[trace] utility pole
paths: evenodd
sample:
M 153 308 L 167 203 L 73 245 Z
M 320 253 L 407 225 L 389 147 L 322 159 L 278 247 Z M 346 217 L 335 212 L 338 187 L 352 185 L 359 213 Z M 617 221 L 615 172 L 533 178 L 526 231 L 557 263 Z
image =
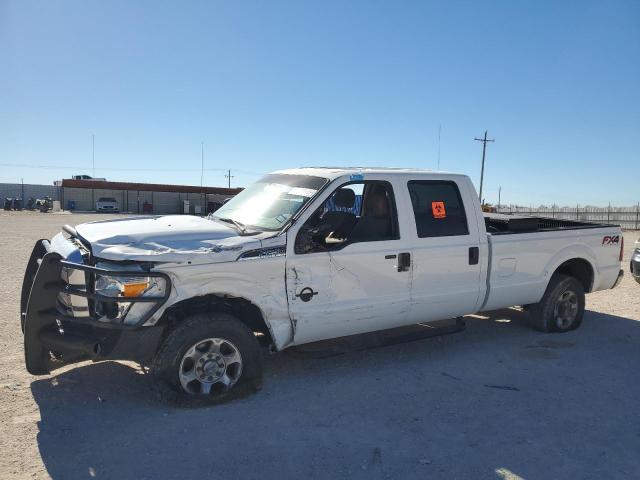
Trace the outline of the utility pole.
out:
M 231 178 L 233 178 L 235 177 L 231 175 L 231 170 L 229 169 L 227 174 L 225 174 L 225 177 L 228 178 L 228 188 L 231 188 Z
M 95 179 L 95 134 L 92 134 L 92 175 Z
M 204 164 L 204 142 L 201 142 L 201 189 L 203 186 L 203 182 Z
M 501 186 L 499 186 L 499 191 L 498 206 L 498 210 L 500 209 L 501 201 Z
M 437 165 L 437 169 L 440 170 L 441 142 L 441 124 L 439 124 L 438 137 L 438 148 Z
M 482 162 L 481 173 L 480 185 L 479 192 L 479 197 L 481 204 L 482 202 L 483 181 L 484 173 L 485 160 L 486 150 L 486 146 L 487 142 L 494 142 L 494 139 L 487 139 L 487 130 L 484 133 L 484 138 L 474 138 L 475 141 L 483 142 Z

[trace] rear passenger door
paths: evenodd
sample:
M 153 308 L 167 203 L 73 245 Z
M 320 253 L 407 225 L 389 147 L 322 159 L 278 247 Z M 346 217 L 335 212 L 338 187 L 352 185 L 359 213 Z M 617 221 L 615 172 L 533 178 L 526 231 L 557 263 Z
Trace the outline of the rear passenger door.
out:
M 410 238 L 412 254 L 412 289 L 411 294 L 412 306 L 409 315 L 412 323 L 450 318 L 475 312 L 479 297 L 480 289 L 479 235 L 475 217 L 468 218 L 466 212 L 474 212 L 475 205 L 472 198 L 464 198 L 464 194 L 469 190 L 463 180 L 426 180 L 417 179 L 406 182 L 405 190 L 410 199 L 413 216 L 408 234 Z

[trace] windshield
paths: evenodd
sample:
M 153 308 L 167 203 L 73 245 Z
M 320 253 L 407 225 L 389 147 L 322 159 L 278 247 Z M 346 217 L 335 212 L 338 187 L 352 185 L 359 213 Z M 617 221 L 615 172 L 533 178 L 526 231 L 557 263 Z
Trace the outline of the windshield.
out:
M 326 178 L 302 175 L 272 174 L 264 177 L 238 194 L 216 211 L 212 216 L 219 219 L 229 219 L 244 225 L 264 230 L 278 230 L 297 212 L 328 182 Z
M 97 200 L 100 202 L 116 202 L 115 198 L 112 198 L 104 197 Z

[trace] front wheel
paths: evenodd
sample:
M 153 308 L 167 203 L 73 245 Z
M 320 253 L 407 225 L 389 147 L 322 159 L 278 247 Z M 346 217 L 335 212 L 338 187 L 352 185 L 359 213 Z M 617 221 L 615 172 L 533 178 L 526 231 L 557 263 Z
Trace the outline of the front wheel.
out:
M 573 330 L 579 327 L 583 318 L 585 306 L 585 295 L 583 286 L 577 279 L 565 275 L 557 274 L 552 277 L 543 297 L 539 303 L 530 306 L 529 322 L 533 328 L 545 332 L 565 332 Z
M 223 313 L 194 314 L 179 324 L 166 338 L 157 352 L 151 367 L 159 395 L 162 400 L 185 405 L 206 405 L 220 403 L 255 392 L 261 387 L 262 367 L 262 358 L 259 344 L 252 331 L 243 323 L 231 315 Z

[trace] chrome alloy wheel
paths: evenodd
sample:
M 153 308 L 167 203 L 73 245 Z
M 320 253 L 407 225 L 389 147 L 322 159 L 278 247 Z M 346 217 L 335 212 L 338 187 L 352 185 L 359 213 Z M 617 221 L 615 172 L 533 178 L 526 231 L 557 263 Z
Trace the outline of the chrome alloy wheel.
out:
M 560 295 L 554 309 L 554 316 L 557 327 L 562 330 L 568 329 L 574 322 L 577 316 L 579 303 L 577 294 L 572 291 L 568 290 Z
M 219 338 L 210 338 L 199 341 L 189 348 L 183 356 L 180 363 L 179 374 L 180 382 L 184 391 L 190 394 L 202 394 L 206 395 L 227 390 L 234 386 L 242 375 L 242 358 L 238 349 L 233 343 L 228 340 Z

